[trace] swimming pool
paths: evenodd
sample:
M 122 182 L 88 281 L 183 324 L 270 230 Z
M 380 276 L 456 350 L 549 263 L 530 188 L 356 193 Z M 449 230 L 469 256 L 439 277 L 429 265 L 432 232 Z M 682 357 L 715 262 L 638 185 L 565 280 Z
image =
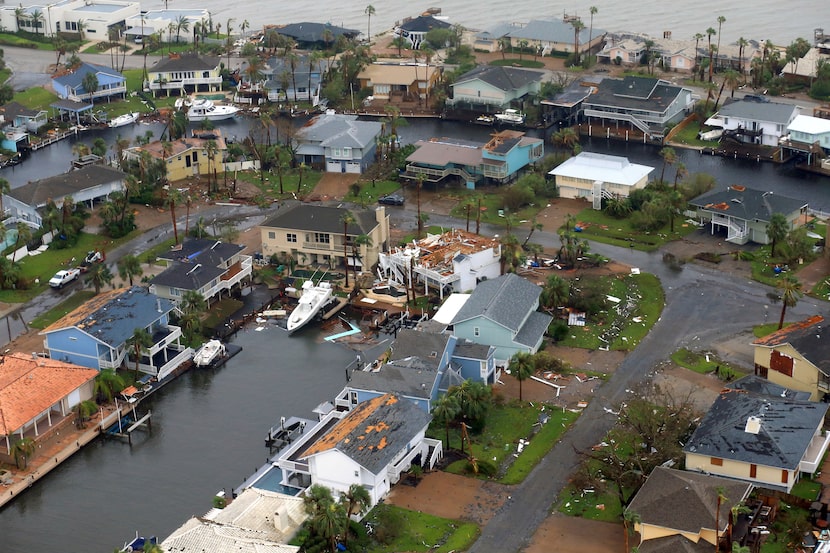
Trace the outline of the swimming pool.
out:
M 282 470 L 278 467 L 272 467 L 250 486 L 252 487 L 293 496 L 297 495 L 302 491 L 301 489 L 281 484 L 282 476 Z
M 7 230 L 5 240 L 2 242 L 0 242 L 0 252 L 4 251 L 7 248 L 12 246 L 16 243 L 17 237 L 17 230 L 13 228 Z

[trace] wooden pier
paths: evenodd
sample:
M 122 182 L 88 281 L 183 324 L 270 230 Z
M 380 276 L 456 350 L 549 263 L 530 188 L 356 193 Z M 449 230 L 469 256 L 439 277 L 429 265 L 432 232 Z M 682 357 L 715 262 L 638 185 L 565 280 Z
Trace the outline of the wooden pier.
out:
M 71 129 L 62 132 L 56 133 L 45 139 L 39 142 L 33 143 L 31 145 L 31 149 L 35 151 L 50 145 L 66 138 L 70 136 L 77 136 L 79 129 L 78 127 L 72 127 Z

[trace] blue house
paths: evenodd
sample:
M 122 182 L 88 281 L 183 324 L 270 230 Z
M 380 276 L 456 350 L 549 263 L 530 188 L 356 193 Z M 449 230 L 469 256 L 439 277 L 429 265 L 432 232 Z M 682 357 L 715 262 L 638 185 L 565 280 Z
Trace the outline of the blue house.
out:
M 295 134 L 296 147 L 295 154 L 296 160 L 315 168 L 337 173 L 363 173 L 374 161 L 377 140 L 380 136 L 382 129 L 382 123 L 374 121 L 358 121 L 356 116 L 328 113 L 315 118 Z
M 18 152 L 29 147 L 29 133 L 35 133 L 48 122 L 47 112 L 43 110 L 31 110 L 16 102 L 10 102 L 0 108 L 0 125 L 3 129 L 0 139 L 0 148 L 14 152 Z
M 144 329 L 150 334 L 152 345 L 143 352 L 139 364 L 139 370 L 161 380 L 193 355 L 192 349 L 181 344 L 181 328 L 169 324 L 169 316 L 175 305 L 171 301 L 155 297 L 144 287 L 132 286 L 99 294 L 39 333 L 45 336 L 44 345 L 51 358 L 95 369 L 118 368 L 125 364 L 132 366 L 134 362 L 126 359 L 131 352 L 127 342 L 137 328 Z
M 309 54 L 300 55 L 292 62 L 286 60 L 282 57 L 274 57 L 268 60 L 267 67 L 263 72 L 269 101 L 274 102 L 308 102 L 315 106 L 319 104 L 322 79 L 322 74 L 328 64 L 326 60 L 315 61 Z
M 74 72 L 53 79 L 53 87 L 59 98 L 78 102 L 87 101 L 93 102 L 95 98 L 108 97 L 116 95 L 120 95 L 125 98 L 127 90 L 126 83 L 126 77 L 119 72 L 109 67 L 84 62 Z M 99 86 L 93 91 L 85 90 L 83 81 L 86 75 L 91 73 L 95 75 Z
M 537 312 L 542 288 L 510 272 L 498 278 L 485 281 L 479 284 L 452 320 L 453 334 L 460 339 L 466 339 L 478 344 L 493 346 L 495 350 L 495 357 L 498 363 L 506 364 L 516 352 L 536 353 L 542 344 L 543 337 L 552 319 L 549 315 Z
M 400 331 L 390 350 L 389 357 L 386 363 L 377 361 L 367 366 L 365 370 L 356 370 L 351 373 L 347 385 L 338 395 L 330 409 L 349 410 L 364 401 L 392 393 L 413 402 L 426 412 L 431 412 L 436 400 L 451 387 L 459 384 L 469 379 L 494 384 L 499 375 L 496 366 L 494 348 L 466 342 L 446 333 L 441 334 L 417 330 L 405 329 Z
M 485 144 L 455 138 L 436 138 L 418 141 L 415 150 L 407 159 L 406 171 L 402 176 L 413 180 L 422 178 L 427 182 L 437 183 L 449 179 L 461 179 L 469 189 L 474 189 L 478 183 L 502 184 L 515 180 L 522 169 L 542 158 L 544 154 L 544 144 L 542 139 L 526 137 L 523 132 L 511 130 L 503 130 L 493 134 L 491 140 Z

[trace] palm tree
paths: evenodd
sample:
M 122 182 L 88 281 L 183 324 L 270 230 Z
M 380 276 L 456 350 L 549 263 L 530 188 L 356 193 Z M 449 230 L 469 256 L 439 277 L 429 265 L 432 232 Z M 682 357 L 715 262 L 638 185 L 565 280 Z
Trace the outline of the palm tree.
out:
M 566 127 L 554 133 L 551 138 L 555 146 L 571 150 L 572 154 L 576 153 L 576 150 L 579 145 L 579 136 L 575 130 L 571 127 Z
M 94 380 L 94 394 L 98 403 L 106 403 L 112 401 L 114 395 L 124 389 L 125 385 L 123 378 L 112 368 L 107 368 L 101 370 Z
M 771 250 L 770 257 L 774 258 L 777 244 L 785 239 L 790 229 L 790 226 L 785 215 L 778 213 L 774 213 L 770 218 L 770 220 L 766 228 L 766 233 L 768 238 L 771 242 Z
M 678 180 L 687 176 L 688 176 L 688 171 L 684 163 L 678 162 L 676 166 L 676 171 L 674 181 L 674 190 L 677 190 L 678 186 Z
M 354 224 L 356 220 L 353 214 L 348 210 L 342 214 L 340 219 L 344 226 L 343 241 L 343 247 L 345 270 L 345 287 L 349 288 L 349 272 L 348 253 L 347 249 L 348 243 L 348 229 L 349 225 Z
M 192 290 L 188 290 L 183 294 L 178 306 L 179 310 L 183 313 L 191 314 L 192 312 L 200 315 L 204 313 L 207 308 L 207 303 L 205 299 L 198 291 Z
M 83 42 L 85 37 L 84 36 L 84 32 L 88 26 L 88 25 L 85 20 L 81 19 L 79 19 L 76 24 L 78 35 L 79 33 L 79 38 L 81 42 Z
M 183 32 L 187 33 L 190 29 L 190 24 L 187 18 L 184 14 L 180 14 L 176 20 L 173 24 L 175 29 L 176 35 L 176 43 L 179 43 L 181 33 Z
M 565 279 L 555 274 L 551 274 L 547 279 L 543 288 L 540 298 L 541 305 L 545 308 L 551 310 L 555 310 L 567 304 L 570 296 L 570 283 Z
M 364 12 L 367 16 L 367 38 L 370 43 L 371 41 L 371 35 L 370 28 L 371 18 L 376 12 L 376 11 L 373 5 L 369 4 L 365 9 Z
M 786 274 L 779 281 L 777 286 L 781 291 L 782 308 L 778 326 L 779 331 L 783 327 L 785 314 L 788 307 L 794 307 L 803 295 L 802 288 L 802 283 L 794 276 L 790 274 Z
M 667 165 L 673 165 L 677 160 L 677 156 L 676 152 L 673 148 L 669 147 L 663 147 L 659 152 L 660 157 L 663 158 L 664 163 L 661 171 L 660 182 L 661 187 L 664 183 L 664 176 Z
M 347 520 L 345 508 L 342 504 L 333 501 L 325 506 L 311 521 L 311 525 L 316 534 L 328 542 L 329 546 L 329 552 L 334 553 L 337 549 L 337 537 L 347 531 Z
M 236 20 L 233 18 L 228 18 L 226 25 L 226 30 L 227 36 L 226 40 L 227 60 L 227 64 L 230 68 L 230 58 L 232 49 L 231 46 L 232 33 L 233 29 L 232 24 Z
M 167 202 L 170 209 L 174 235 L 175 244 L 179 244 L 179 239 L 176 218 L 175 208 L 177 204 L 181 203 L 182 198 L 180 193 L 177 189 L 170 187 L 167 193 Z
M 717 42 L 717 46 L 716 50 L 719 54 L 720 49 L 721 33 L 722 25 L 726 20 L 725 16 L 720 15 L 717 19 L 718 23 Z
M 592 36 L 593 21 L 594 15 L 598 13 L 598 8 L 592 5 L 589 9 L 590 14 L 589 35 L 589 55 L 591 50 Z M 589 56 L 589 64 L 590 62 L 590 54 Z
M 527 379 L 535 373 L 535 366 L 533 356 L 527 352 L 517 352 L 510 360 L 508 367 L 510 373 L 519 383 L 519 402 L 523 401 L 522 389 L 523 381 Z
M 143 272 L 139 258 L 137 256 L 128 254 L 120 259 L 117 264 L 120 277 L 124 280 L 128 280 L 131 288 L 133 285 L 133 278 L 142 276 Z
M 711 40 L 711 37 L 716 34 L 715 28 L 709 27 L 706 32 L 708 39 L 709 64 L 708 79 L 711 84 L 712 80 L 713 55 L 713 48 Z
M 443 395 L 437 400 L 433 409 L 433 417 L 445 426 L 446 438 L 446 448 L 449 449 L 450 445 L 449 429 L 450 425 L 460 414 L 460 405 L 457 397 L 448 393 Z
M 625 549 L 625 553 L 629 553 L 629 535 L 634 532 L 636 525 L 640 523 L 641 519 L 639 515 L 629 509 L 626 509 L 623 514 Z
M 416 180 L 416 193 L 417 215 L 417 238 L 420 239 L 422 238 L 423 226 L 423 220 L 421 214 L 421 209 L 420 192 L 426 176 L 422 173 L 418 173 Z
M 100 85 L 96 74 L 92 72 L 88 72 L 83 76 L 82 81 L 82 86 L 84 90 L 88 95 L 90 101 L 92 104 L 94 95 L 97 91 Z
M 147 330 L 143 328 L 135 328 L 131 337 L 126 340 L 126 344 L 132 351 L 135 362 L 134 375 L 134 379 L 138 381 L 139 367 L 140 361 L 143 353 L 147 353 L 148 348 L 152 347 L 152 340 L 151 336 Z
M 584 29 L 584 25 L 580 19 L 576 18 L 571 21 L 574 31 L 574 61 L 573 65 L 577 67 L 580 63 L 579 40 L 579 36 L 580 32 Z
M 696 33 L 693 37 L 695 41 L 695 50 L 694 52 L 695 56 L 694 63 L 693 74 L 696 74 L 698 66 L 699 50 L 699 44 L 700 40 L 705 36 L 701 33 Z
M 361 253 L 360 252 L 363 247 L 371 247 L 373 242 L 370 236 L 366 234 L 360 234 L 354 238 L 352 245 L 352 255 L 355 260 L 356 261 L 354 265 L 355 269 L 355 283 L 357 286 L 357 275 L 356 270 L 357 264 L 356 262 L 362 259 Z
M 341 501 L 346 503 L 346 514 L 349 516 L 356 514 L 360 515 L 366 512 L 371 506 L 371 498 L 368 491 L 364 486 L 357 484 L 351 484 L 347 492 L 341 492 Z
M 29 459 L 33 456 L 36 450 L 34 440 L 30 438 L 21 438 L 14 443 L 12 447 L 12 454 L 18 469 L 25 470 L 28 464 Z
M 98 295 L 104 285 L 111 283 L 113 279 L 113 275 L 108 266 L 104 263 L 94 263 L 89 268 L 86 279 L 86 285 L 92 284 L 95 289 L 95 294 Z
M 39 35 L 39 28 L 43 25 L 41 25 L 44 19 L 43 13 L 40 10 L 36 9 L 31 13 L 31 20 L 33 27 L 34 25 L 36 35 Z
M 3 195 L 10 193 L 11 189 L 9 181 L 1 177 L 0 178 L 0 219 L 2 219 L 4 215 L 5 211 L 3 201 Z
M 744 76 L 744 54 L 746 47 L 749 43 L 745 38 L 741 37 L 738 39 L 739 53 L 739 71 L 742 76 Z

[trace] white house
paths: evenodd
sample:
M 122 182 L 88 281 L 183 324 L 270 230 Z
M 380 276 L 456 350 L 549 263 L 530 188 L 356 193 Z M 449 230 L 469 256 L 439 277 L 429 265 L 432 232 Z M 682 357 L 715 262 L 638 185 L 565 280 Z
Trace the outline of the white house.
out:
M 168 41 L 193 42 L 193 29 L 195 23 L 207 24 L 211 14 L 205 9 L 195 8 L 197 9 L 167 9 L 149 10 L 127 18 L 125 34 L 128 38 L 135 40 L 159 32 L 164 40 Z M 177 35 L 175 30 L 179 20 L 188 22 L 190 32 L 182 32 Z M 174 26 L 171 34 L 170 24 Z
M 781 138 L 780 145 L 786 149 L 798 153 L 806 153 L 808 164 L 814 161 L 814 155 L 816 160 L 826 158 L 830 150 L 830 120 L 822 118 L 804 115 L 797 115 L 787 128 L 787 134 Z
M 655 169 L 648 166 L 630 163 L 628 158 L 590 152 L 583 152 L 569 159 L 549 172 L 555 179 L 560 198 L 583 198 L 593 202 L 595 209 L 601 209 L 601 198 L 628 197 L 633 190 L 644 188 L 648 181 L 648 176 Z
M 140 2 L 109 0 L 70 0 L 24 6 L 8 5 L 0 7 L 0 24 L 5 29 L 14 31 L 23 30 L 28 32 L 50 36 L 60 33 L 78 33 L 84 40 L 108 40 L 110 28 L 122 28 L 126 19 L 140 14 Z
M 763 101 L 759 101 L 755 99 L 742 99 L 725 103 L 718 113 L 706 120 L 705 125 L 722 128 L 724 132 L 723 137 L 730 137 L 740 142 L 768 146 L 778 146 L 780 140 L 787 132 L 787 128 L 800 113 L 800 107 L 791 104 Z
M 465 231 L 453 229 L 445 233 L 436 235 L 428 234 L 426 238 L 402 247 L 395 247 L 387 253 L 379 253 L 379 269 L 383 277 L 397 284 L 410 284 L 410 280 L 414 279 L 424 286 L 426 294 L 430 286 L 437 288 L 442 300 L 446 290 L 461 292 L 473 290 L 480 281 L 500 276 L 500 266 L 501 244 L 495 239 L 482 237 Z

